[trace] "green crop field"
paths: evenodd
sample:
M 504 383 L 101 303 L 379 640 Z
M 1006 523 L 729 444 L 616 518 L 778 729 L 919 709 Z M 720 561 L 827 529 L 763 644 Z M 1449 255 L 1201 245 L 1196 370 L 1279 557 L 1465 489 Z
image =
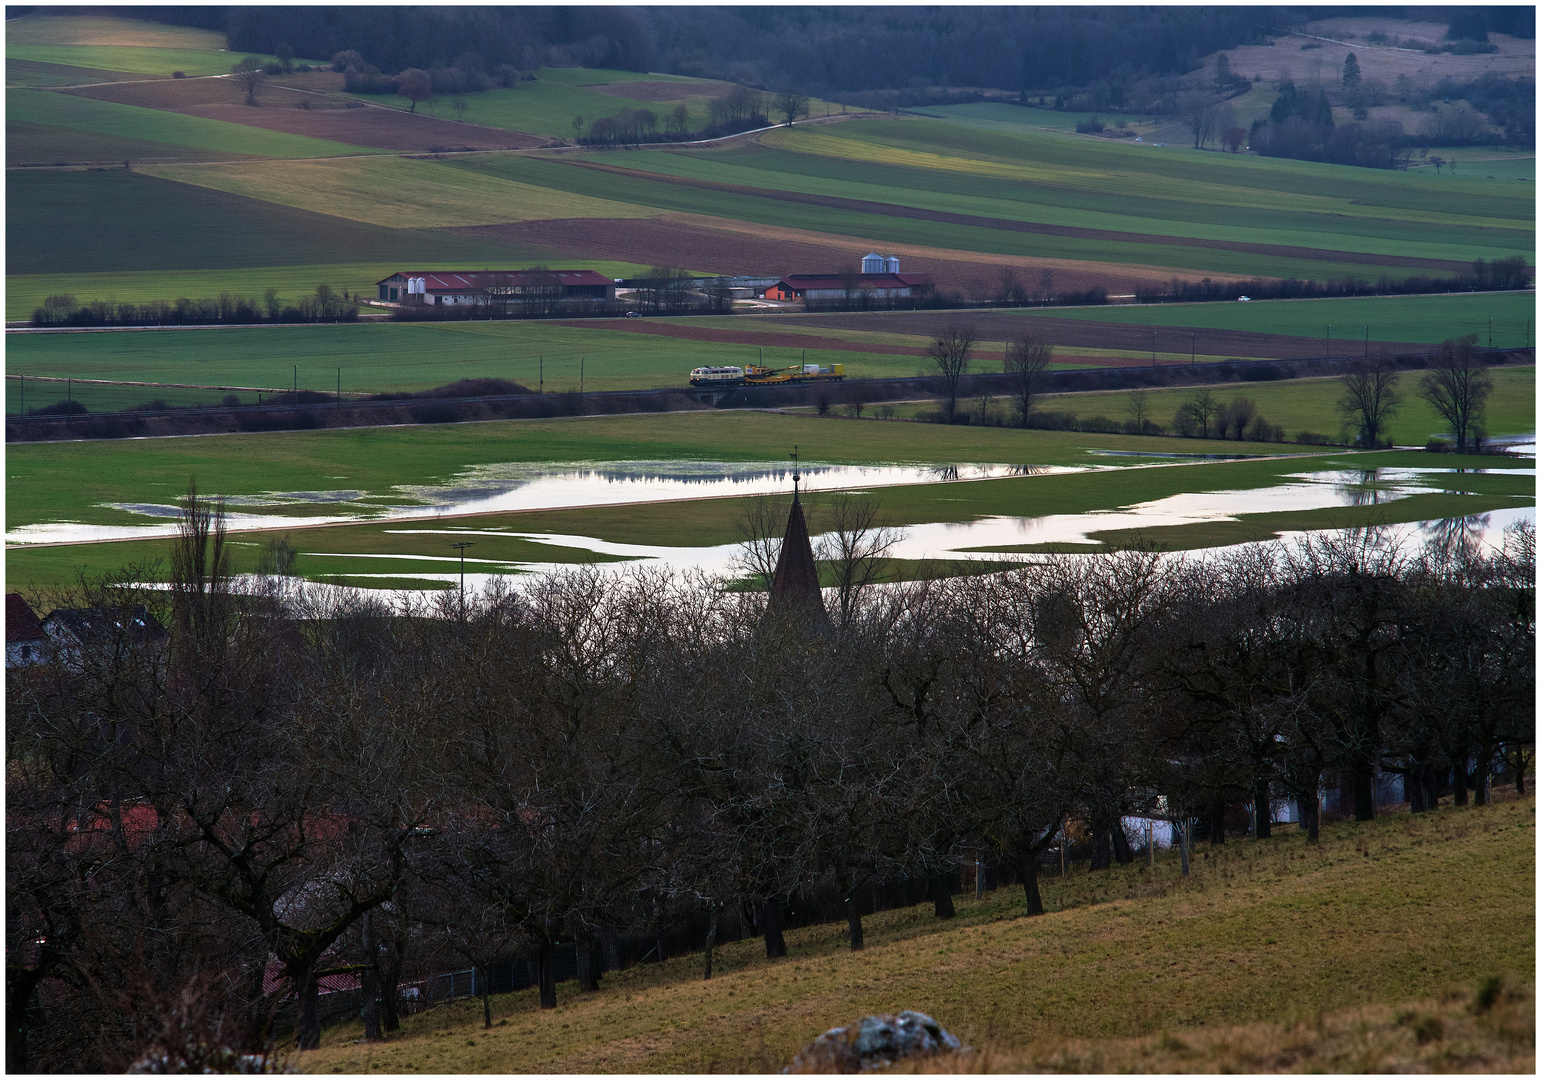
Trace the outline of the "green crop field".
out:
M 5 83 L 7 87 L 60 87 L 103 82 L 140 80 L 143 76 L 130 73 L 105 71 L 62 65 L 11 59 L 5 63 Z
M 226 44 L 224 35 L 219 32 L 134 19 L 99 15 L 50 15 L 43 9 L 6 22 L 6 43 L 15 46 L 105 46 L 151 48 L 174 48 L 203 51 L 223 51 Z
M 1342 391 L 1340 379 L 1330 378 L 1246 384 L 1228 384 L 1211 388 L 1218 401 L 1246 396 L 1257 404 L 1259 414 L 1291 433 L 1308 429 L 1336 437 L 1342 420 L 1336 406 Z M 1495 387 L 1487 403 L 1486 428 L 1491 436 L 1535 433 L 1535 367 L 1504 367 L 1489 370 Z M 1422 445 L 1428 438 L 1448 433 L 1448 426 L 1416 392 L 1422 372 L 1410 371 L 1403 374 L 1399 387 L 1404 401 L 1389 423 L 1389 434 L 1397 443 Z M 1129 415 L 1130 391 L 1115 391 L 1085 394 L 1057 394 L 1040 399 L 1039 409 L 1068 412 L 1082 418 L 1101 415 L 1122 423 Z M 1190 388 L 1169 388 L 1144 391 L 1151 419 L 1168 427 L 1178 406 L 1195 392 Z
M 880 345 L 867 354 L 815 348 L 803 350 L 708 342 L 539 321 L 429 323 L 364 323 L 348 325 L 13 335 L 8 343 L 8 373 L 21 375 L 281 388 L 291 385 L 296 366 L 301 388 L 333 390 L 338 370 L 348 393 L 429 389 L 465 378 L 500 377 L 538 387 L 543 356 L 546 391 L 556 392 L 582 388 L 593 391 L 685 386 L 693 366 L 765 362 L 778 366 L 794 363 L 844 364 L 850 377 L 911 376 L 922 361 L 918 357 L 886 355 Z M 329 276 L 303 279 L 308 282 L 326 280 L 341 288 L 343 278 Z M 259 284 L 275 280 L 265 269 L 252 275 Z M 292 301 L 299 291 L 280 290 L 280 297 Z M 244 293 L 260 299 L 260 287 Z
M 221 121 L 40 90 L 16 89 L 6 95 L 6 120 L 54 126 L 72 130 L 181 146 L 191 149 L 288 159 L 355 154 L 378 154 L 382 151 Z
M 661 119 L 683 101 L 689 111 L 689 128 L 698 129 L 707 124 L 706 101 L 724 93 L 724 84 L 674 75 L 581 68 L 541 68 L 534 81 L 522 82 L 516 87 L 468 95 L 465 120 L 484 125 L 569 140 L 587 132 L 587 124 L 601 117 L 617 115 L 622 109 L 651 109 Z M 698 85 L 700 93 L 680 99 L 656 101 L 625 97 L 589 88 L 596 85 L 660 82 Z M 365 101 L 405 109 L 410 106 L 402 99 L 379 95 L 354 95 Z M 828 114 L 829 104 L 816 100 L 810 102 L 812 116 Z M 572 120 L 583 116 L 585 125 L 576 131 Z
M 555 188 L 655 207 L 822 233 L 1008 256 L 1081 260 L 1129 266 L 1170 267 L 1190 271 L 1322 278 L 1330 274 L 1378 274 L 1388 268 L 1366 264 L 1328 263 L 1306 258 L 1200 248 L 1178 244 L 1023 233 L 976 224 L 955 224 L 908 217 L 901 211 L 905 204 L 952 213 L 987 213 L 1004 210 L 1008 219 L 1027 219 L 1031 211 L 946 192 L 946 176 L 935 179 L 939 190 L 922 194 L 849 181 L 790 183 L 779 186 L 812 193 L 890 203 L 901 209 L 893 212 L 814 206 L 782 199 L 777 186 L 784 173 L 747 175 L 733 164 L 673 151 L 635 151 L 617 163 L 612 155 L 594 160 L 655 171 L 657 180 L 585 170 L 567 162 L 556 163 L 519 156 L 465 158 L 453 163 L 457 168 L 512 178 L 536 177 Z M 717 182 L 753 185 L 758 193 L 716 191 L 666 182 L 669 172 Z M 874 166 L 868 170 L 875 175 L 884 171 Z
M 236 160 L 249 156 L 236 153 L 206 150 L 166 143 L 161 143 L 26 121 L 8 120 L 6 124 L 6 162 L 8 166 L 92 163 L 110 163 L 116 165 L 125 161 L 170 160 Z
M 118 385 L 100 385 L 89 383 L 27 380 L 8 376 L 5 382 L 5 403 L 7 415 L 17 415 L 24 406 L 29 415 L 58 401 L 74 400 L 93 412 L 126 410 L 160 401 L 175 407 L 216 407 L 232 391 L 193 389 L 174 387 Z M 257 393 L 237 392 L 233 395 L 243 404 L 255 404 L 258 399 Z
M 1373 822 L 1328 824 L 1314 846 L 1293 826 L 1262 840 L 1236 839 L 1196 849 L 1191 877 L 1181 878 L 1175 853 L 1107 871 L 1043 875 L 1045 915 L 1023 919 L 1020 887 L 958 896 L 956 918 L 939 921 L 928 904 L 878 913 L 864 920 L 865 949 L 851 953 L 842 923 L 787 931 L 788 956 L 768 961 L 758 937 L 718 946 L 711 981 L 701 981 L 699 952 L 606 974 L 597 992 L 579 994 L 573 981 L 558 985 L 556 1010 L 541 1010 L 534 988 L 491 997 L 492 1028 L 483 1028 L 482 1003 L 473 997 L 410 1017 L 384 1042 L 366 1043 L 357 1019 L 326 1030 L 321 1049 L 297 1056 L 297 1068 L 311 1073 L 724 1072 L 775 1073 L 822 1031 L 904 1007 L 928 1013 L 976 1052 L 930 1066 L 936 1072 L 1254 1072 L 1531 1071 L 1534 1067 L 1534 800 L 1505 792 L 1488 807 L 1450 807 L 1417 816 L 1391 807 Z M 1480 982 L 1497 976 L 1505 1004 L 1485 1018 L 1473 1003 Z
M 1449 468 L 1463 460 L 1417 454 L 1335 452 L 1146 468 L 1174 449 L 1278 455 L 1279 445 L 1202 443 L 1150 438 L 708 412 L 641 416 L 226 436 L 119 443 L 66 443 L 13 445 L 7 457 L 7 527 L 67 521 L 106 525 L 143 524 L 150 520 L 111 503 L 170 504 L 195 474 L 203 491 L 245 499 L 291 491 L 277 506 L 298 528 L 317 516 L 349 511 L 366 518 L 380 507 L 414 501 L 414 488 L 452 484 L 467 470 L 503 462 L 682 460 L 779 461 L 795 443 L 806 460 L 832 462 L 1009 462 L 1042 465 L 1098 465 L 1100 472 L 885 488 L 876 495 L 892 523 L 963 522 L 994 516 L 1042 517 L 1110 509 L 1187 492 L 1248 490 L 1290 483 L 1293 475 L 1326 469 Z M 733 542 L 741 503 L 735 498 L 646 505 L 482 516 L 461 525 L 473 529 L 585 535 L 619 542 L 692 547 Z M 1377 507 L 1318 511 L 1225 524 L 1205 532 L 1172 533 L 1172 546 L 1203 546 L 1257 538 L 1282 528 L 1321 528 L 1459 516 L 1534 504 L 1534 478 L 1500 473 L 1442 484 L 1447 489 Z M 8 582 L 33 587 L 59 583 L 83 566 L 97 572 L 165 553 L 162 541 L 12 549 L 8 556 Z M 384 531 L 382 526 L 365 524 L 296 532 L 301 552 L 439 555 L 435 539 Z M 363 493 L 351 508 L 328 496 L 304 495 L 322 486 Z M 1509 463 L 1489 458 L 1465 461 L 1501 470 Z
M 1270 159 L 1159 147 L 1131 146 L 1046 133 L 1011 134 L 979 131 L 940 121 L 921 119 L 777 130 L 761 141 L 790 150 L 881 164 L 928 168 L 1025 182 L 1066 184 L 1090 195 L 1121 195 L 1136 189 L 1145 197 L 1240 209 L 1300 210 L 1325 216 L 1334 212 L 1362 218 L 1371 206 L 1409 221 L 1466 226 L 1532 227 L 1531 185 L 1517 182 L 1502 186 L 1451 176 L 1347 168 L 1285 159 Z
M 976 102 L 967 104 L 919 107 L 908 111 L 924 116 L 995 129 L 1020 131 L 1038 129 L 1073 131 L 1077 124 L 1096 117 L 1112 128 L 1118 120 L 1123 119 L 1130 130 L 1138 132 L 1148 125 L 1140 124 L 1144 114 L 1121 113 L 1114 111 L 1093 113 L 1061 111 L 1047 108 L 1027 107 L 1001 102 Z
M 227 74 L 239 55 L 222 51 L 126 46 L 90 45 L 15 45 L 7 42 L 6 57 L 10 59 L 169 78 L 173 71 L 182 71 L 189 77 Z M 273 60 L 273 56 L 258 56 L 265 62 Z M 91 81 L 82 77 L 81 82 Z
M 1420 296 L 1354 297 L 1326 299 L 1091 307 L 1022 309 L 1022 315 L 1144 325 L 1217 329 L 1323 338 L 1323 347 L 1331 327 L 1333 355 L 1353 355 L 1356 343 L 1361 342 L 1368 326 L 1371 340 L 1433 343 L 1475 332 L 1482 346 L 1488 346 L 1488 325 L 1492 319 L 1494 347 L 1510 348 L 1535 345 L 1535 295 L 1534 291 Z
M 144 166 L 148 174 L 291 207 L 386 227 L 417 228 L 463 226 L 559 218 L 621 218 L 651 216 L 649 211 L 617 201 L 592 198 L 555 189 L 517 183 L 435 163 L 384 157 L 278 163 L 269 161 L 223 165 Z

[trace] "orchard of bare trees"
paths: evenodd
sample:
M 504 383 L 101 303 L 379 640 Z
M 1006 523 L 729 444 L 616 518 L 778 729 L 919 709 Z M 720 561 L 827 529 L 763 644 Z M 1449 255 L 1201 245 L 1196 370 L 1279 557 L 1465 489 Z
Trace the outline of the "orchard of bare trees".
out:
M 280 579 L 231 581 L 218 508 L 190 502 L 168 590 L 136 586 L 132 571 L 54 599 L 54 607 L 154 614 L 166 634 L 135 633 L 133 618 L 91 645 L 7 672 L 7 1048 L 11 1071 L 119 1071 L 145 1054 L 178 1052 L 179 1026 L 197 1021 L 233 1053 L 269 1053 L 279 1032 L 318 1044 L 318 980 L 343 972 L 363 977 L 367 1038 L 392 1028 L 401 984 L 410 973 L 529 959 L 545 1007 L 559 1007 L 554 950 L 577 948 L 579 994 L 596 988 L 621 936 L 691 943 L 708 979 L 721 928 L 764 936 L 768 956 L 784 955 L 787 913 L 844 918 L 856 950 L 874 887 L 909 881 L 947 918 L 960 866 L 982 860 L 1020 885 L 1026 914 L 1044 911 L 1037 875 L 1068 825 L 1087 840 L 1093 870 L 1133 859 L 1125 817 L 1154 816 L 1221 843 L 1226 806 L 1256 805 L 1256 834 L 1268 836 L 1277 803 L 1295 801 L 1314 838 L 1321 791 L 1343 792 L 1348 813 L 1373 817 L 1377 779 L 1400 775 L 1415 813 L 1446 796 L 1483 803 L 1495 782 L 1522 783 L 1534 741 L 1534 530 L 1513 530 L 1498 554 L 1453 541 L 1416 557 L 1377 545 L 1368 533 L 1197 559 L 1141 551 L 1043 559 L 1000 573 L 874 587 L 857 572 L 828 621 L 767 612 L 764 594 L 642 570 L 623 575 L 581 568 L 523 586 L 397 604 Z

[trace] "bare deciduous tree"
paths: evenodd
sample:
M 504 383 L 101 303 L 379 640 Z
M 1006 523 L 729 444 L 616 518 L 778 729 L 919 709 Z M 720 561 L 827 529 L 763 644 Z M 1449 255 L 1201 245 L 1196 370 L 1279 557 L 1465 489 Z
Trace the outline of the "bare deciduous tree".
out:
M 1040 394 L 1052 363 L 1053 347 L 1044 338 L 1029 335 L 1007 344 L 1004 364 L 1012 389 L 1012 396 L 1017 407 L 1020 425 L 1026 428 L 1034 399 Z
M 972 349 L 977 339 L 977 331 L 973 326 L 954 324 L 943 328 L 927 348 L 927 354 L 944 382 L 947 393 L 947 421 L 951 423 L 956 419 L 958 387 L 962 376 L 966 373 Z
M 1401 395 L 1398 389 L 1400 375 L 1384 355 L 1362 360 L 1340 379 L 1342 393 L 1337 404 L 1338 410 L 1349 427 L 1357 429 L 1359 442 L 1368 448 L 1379 446 L 1388 419 L 1398 411 L 1401 403 Z
M 1476 349 L 1477 336 L 1469 334 L 1457 339 L 1447 339 L 1441 343 L 1433 358 L 1432 366 L 1420 381 L 1419 393 L 1450 426 L 1459 451 L 1465 451 L 1468 445 L 1481 438 L 1486 399 L 1494 386 Z
M 254 107 L 257 103 L 257 93 L 265 78 L 260 59 L 255 56 L 246 56 L 231 67 L 231 73 L 246 95 L 246 104 Z
M 882 579 L 884 562 L 903 537 L 903 530 L 884 525 L 877 501 L 845 491 L 823 497 L 816 509 L 815 521 L 823 530 L 815 547 L 815 558 L 824 565 L 834 581 L 838 600 L 838 626 L 845 627 L 850 624 L 857 605 L 868 586 Z
M 806 95 L 794 89 L 789 88 L 780 92 L 776 96 L 776 109 L 785 119 L 785 123 L 788 127 L 793 124 L 798 117 L 807 115 L 809 110 L 809 99 Z

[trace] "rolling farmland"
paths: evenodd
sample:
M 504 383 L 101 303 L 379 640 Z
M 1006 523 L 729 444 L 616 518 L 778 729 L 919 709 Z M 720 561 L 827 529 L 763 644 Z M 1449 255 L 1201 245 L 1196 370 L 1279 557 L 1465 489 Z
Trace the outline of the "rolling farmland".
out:
M 877 248 L 968 300 L 1103 288 L 1118 297 L 1173 279 L 1438 277 L 1534 248 L 1534 185 L 1521 163 L 1488 175 L 1364 170 L 1073 135 L 1074 115 L 1001 104 L 949 107 L 916 116 L 838 115 L 699 148 L 541 148 L 622 109 L 684 107 L 693 126 L 726 83 L 601 69 L 547 68 L 515 86 L 467 96 L 462 120 L 431 104 L 411 114 L 404 98 L 343 93 L 341 76 L 323 70 L 274 78 L 251 108 L 230 79 L 169 79 L 168 60 L 190 75 L 224 73 L 232 61 L 215 35 L 117 19 L 26 17 L 9 37 L 8 155 L 8 189 L 8 318 L 23 319 L 48 295 L 133 302 L 276 291 L 288 303 L 320 285 L 370 297 L 374 282 L 401 268 L 586 267 L 620 278 L 660 265 L 719 275 L 837 271 Z M 109 380 L 65 392 L 94 410 L 148 402 L 207 403 L 240 386 L 239 399 L 288 387 L 354 394 L 421 390 L 467 378 L 502 378 L 556 392 L 678 386 L 690 366 L 730 363 L 842 363 L 851 377 L 909 376 L 924 368 L 928 340 L 956 314 L 901 312 L 437 324 L 379 324 L 12 336 L 7 373 L 26 376 L 29 409 L 63 397 L 56 379 Z M 1059 366 L 1121 366 L 1342 355 L 1366 347 L 1406 353 L 1468 331 L 1508 348 L 1533 340 L 1531 294 L 970 311 L 981 338 L 973 370 L 999 370 L 1004 342 L 1034 332 L 1054 343 Z M 706 418 L 682 415 L 657 420 L 644 437 L 612 423 L 572 441 L 573 421 L 380 432 L 360 452 L 385 471 L 368 482 L 380 492 L 430 466 L 438 477 L 509 451 L 526 430 L 550 441 L 514 453 L 522 460 L 781 456 L 783 442 L 813 447 L 850 429 L 795 417 L 723 418 L 737 442 L 725 443 Z M 235 494 L 250 487 L 223 447 L 247 447 L 271 487 L 276 447 L 354 447 L 355 433 L 233 436 L 142 461 L 124 445 L 16 449 L 10 523 L 50 520 L 66 511 L 37 509 L 39 483 L 91 497 L 67 512 L 91 520 L 132 520 L 110 502 L 173 497 L 193 471 Z M 961 460 L 1085 460 L 1092 447 L 1158 452 L 1171 441 L 993 430 L 950 434 L 924 455 Z M 1280 423 L 1335 432 L 1329 391 L 1266 386 Z M 866 423 L 862 455 L 907 461 L 938 436 L 926 427 Z M 283 482 L 298 491 L 328 487 L 305 473 L 346 474 L 305 452 Z M 952 513 L 931 495 L 893 495 L 914 521 Z M 1509 491 L 1419 496 L 1510 506 Z M 1494 410 L 1494 430 L 1525 429 L 1525 410 Z M 63 554 L 32 551 L 17 566 L 63 566 Z M 1508 394 L 1534 374 L 1503 370 Z M 1420 430 L 1432 422 L 1416 406 L 1403 419 Z M 21 382 L 9 379 L 7 407 L 20 405 Z M 1113 397 L 1071 411 L 1114 406 Z

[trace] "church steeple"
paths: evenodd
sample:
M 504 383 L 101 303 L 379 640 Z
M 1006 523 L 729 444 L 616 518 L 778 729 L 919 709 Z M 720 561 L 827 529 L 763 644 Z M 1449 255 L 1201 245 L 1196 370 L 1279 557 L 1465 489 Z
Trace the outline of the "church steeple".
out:
M 819 587 L 818 572 L 800 499 L 799 488 L 801 477 L 796 446 L 791 457 L 794 464 L 793 474 L 794 496 L 770 589 L 770 608 L 775 609 L 799 609 L 817 613 L 821 617 L 825 614 Z

